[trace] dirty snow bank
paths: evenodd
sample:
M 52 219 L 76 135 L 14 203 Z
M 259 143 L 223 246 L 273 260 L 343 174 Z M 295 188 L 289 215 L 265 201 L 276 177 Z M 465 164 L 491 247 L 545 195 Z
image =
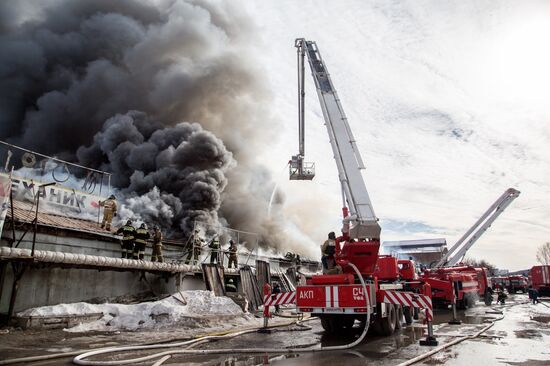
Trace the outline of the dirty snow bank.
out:
M 134 330 L 172 325 L 187 327 L 209 327 L 225 321 L 229 318 L 240 317 L 246 323 L 246 317 L 240 307 L 227 297 L 218 297 L 209 291 L 195 290 L 197 291 L 181 291 L 187 305 L 185 305 L 171 296 L 162 300 L 131 305 L 119 304 L 91 304 L 82 302 L 70 304 L 62 304 L 29 309 L 18 314 L 18 316 L 56 316 L 79 315 L 94 313 L 103 313 L 103 317 L 97 321 L 81 324 L 65 330 L 69 332 L 104 331 Z M 177 293 L 175 297 L 182 298 Z

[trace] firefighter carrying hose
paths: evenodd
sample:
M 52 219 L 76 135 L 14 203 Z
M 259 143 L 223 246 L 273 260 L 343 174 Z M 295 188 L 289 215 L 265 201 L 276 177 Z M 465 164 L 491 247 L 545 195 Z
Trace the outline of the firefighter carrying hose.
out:
M 200 231 L 198 228 L 194 230 L 194 234 L 191 236 L 190 241 L 191 248 L 188 249 L 188 255 L 185 261 L 185 264 L 189 264 L 192 260 L 192 264 L 194 264 L 198 263 L 202 248 L 203 240 L 200 236 Z
M 144 223 L 143 222 L 136 231 L 135 236 L 135 244 L 133 254 L 133 258 L 136 259 L 143 260 L 147 241 L 151 237 Z
M 108 231 L 110 231 L 113 217 L 116 217 L 117 213 L 117 205 L 115 196 L 111 195 L 107 200 L 99 202 L 100 207 L 104 207 L 104 213 L 101 228 L 104 228 Z
M 122 239 L 122 258 L 132 259 L 132 254 L 134 250 L 134 242 L 136 230 L 132 225 L 132 221 L 128 220 L 125 225 L 118 229 L 116 233 L 118 234 L 122 234 L 123 238 Z

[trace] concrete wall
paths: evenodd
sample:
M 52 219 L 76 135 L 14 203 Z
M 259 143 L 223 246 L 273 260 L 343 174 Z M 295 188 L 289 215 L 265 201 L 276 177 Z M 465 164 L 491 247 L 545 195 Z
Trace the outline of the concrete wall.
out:
M 15 306 L 15 313 L 33 307 L 85 301 L 95 298 L 110 298 L 127 295 L 134 295 L 148 291 L 152 291 L 157 294 L 166 293 L 173 293 L 179 290 L 189 290 L 206 289 L 201 276 L 179 274 L 173 275 L 159 275 L 147 273 L 142 280 L 140 272 L 122 271 L 101 271 L 93 269 L 75 268 L 60 268 L 45 264 L 34 264 L 23 273 Z M 36 240 L 36 249 L 41 250 L 85 254 L 110 257 L 121 257 L 120 243 L 115 239 L 96 237 L 85 234 L 75 233 L 65 230 L 56 230 L 40 228 Z M 11 264 L 4 262 L 5 274 L 3 286 L 0 290 L 0 313 L 7 314 L 14 275 Z M 173 245 L 165 245 L 163 252 L 166 262 L 182 260 L 183 248 Z M 290 263 L 267 258 L 260 258 L 269 261 L 272 271 L 279 269 L 285 271 Z M 256 255 L 239 254 L 239 266 L 243 266 L 248 261 L 248 265 L 255 266 Z M 28 249 L 32 248 L 32 232 L 28 232 L 17 247 Z M 8 246 L 11 232 L 4 231 L 0 246 Z M 204 250 L 201 258 L 209 263 L 209 254 Z M 22 237 L 24 231 L 16 230 L 16 241 Z M 147 248 L 145 260 L 150 260 L 151 248 Z M 235 275 L 236 282 L 240 289 L 239 277 Z
M 173 293 L 178 290 L 205 289 L 205 285 L 200 277 L 167 274 L 161 275 L 146 273 L 143 280 L 140 272 L 122 271 L 101 271 L 93 269 L 65 268 L 53 268 L 46 264 L 35 264 L 25 271 L 20 283 L 15 305 L 15 313 L 32 307 L 84 301 L 96 298 L 109 298 L 127 295 L 134 295 L 152 290 L 155 294 Z M 120 246 L 117 241 L 111 241 L 84 235 L 84 237 L 68 236 L 66 230 L 58 233 L 50 233 L 38 232 L 36 240 L 36 249 L 54 251 L 112 257 L 117 257 L 121 255 Z M 3 286 L 0 290 L 0 313 L 6 314 L 8 310 L 14 276 L 11 264 L 7 263 L 5 267 L 5 274 Z M 169 261 L 174 260 L 181 255 L 181 248 L 174 246 L 168 246 L 165 250 L 165 260 Z M 32 245 L 32 232 L 28 232 L 20 243 L 19 248 L 31 249 Z M 0 245 L 5 246 L 9 245 L 6 237 L 8 233 L 4 232 Z M 23 231 L 16 230 L 16 236 L 17 240 L 22 237 Z
M 142 273 L 136 272 L 101 271 L 89 269 L 68 268 L 48 268 L 32 267 L 25 271 L 20 281 L 19 288 L 15 304 L 15 311 L 21 311 L 32 307 L 84 301 L 96 298 L 109 298 L 126 295 L 134 295 L 152 290 L 156 294 L 175 293 L 178 281 L 175 275 L 168 277 L 147 273 L 145 277 L 147 281 L 140 279 Z M 8 313 L 13 277 L 12 267 L 8 264 L 0 304 L 0 313 Z M 192 289 L 205 289 L 204 284 L 200 278 L 186 277 L 180 284 L 179 290 Z
M 21 279 L 15 305 L 15 312 L 38 306 L 52 305 L 85 301 L 97 298 L 110 298 L 127 295 L 134 295 L 151 291 L 156 294 L 174 293 L 179 290 L 206 289 L 201 277 L 188 276 L 184 277 L 180 274 L 165 276 L 147 273 L 144 280 L 139 272 L 100 271 L 91 269 L 63 268 L 42 268 L 34 266 L 25 271 Z M 13 277 L 12 265 L 8 265 L 6 269 L 6 275 L 3 288 L 1 290 L 0 313 L 8 313 Z

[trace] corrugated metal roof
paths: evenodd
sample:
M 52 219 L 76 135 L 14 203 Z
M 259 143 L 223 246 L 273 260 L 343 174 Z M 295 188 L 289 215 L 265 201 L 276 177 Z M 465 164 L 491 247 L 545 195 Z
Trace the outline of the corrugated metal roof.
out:
M 100 227 L 100 225 L 95 221 L 82 219 L 44 211 L 41 206 L 38 217 L 38 225 L 43 226 L 88 233 L 96 235 L 105 236 L 113 238 L 115 235 Z M 19 223 L 33 223 L 35 216 L 35 208 L 34 204 L 13 200 L 13 209 L 15 221 Z M 11 219 L 11 208 L 8 209 L 6 222 Z

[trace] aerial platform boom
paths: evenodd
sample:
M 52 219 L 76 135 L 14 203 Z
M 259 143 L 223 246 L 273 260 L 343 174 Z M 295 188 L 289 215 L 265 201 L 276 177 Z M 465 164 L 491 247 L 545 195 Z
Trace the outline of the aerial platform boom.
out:
M 503 193 L 475 223 L 451 248 L 441 260 L 436 265 L 436 267 L 452 266 L 462 261 L 466 253 L 491 225 L 498 217 L 510 204 L 514 200 L 519 196 L 520 192 L 513 188 L 509 188 Z
M 330 141 L 337 167 L 342 190 L 345 220 L 349 222 L 349 237 L 354 238 L 380 240 L 380 229 L 361 171 L 365 167 L 343 109 L 327 69 L 318 50 L 316 43 L 300 38 L 295 41 L 295 46 L 298 51 L 298 69 L 300 153 L 291 160 L 291 179 L 306 179 L 307 174 L 296 171 L 296 178 L 292 176 L 292 163 L 298 168 L 303 164 L 304 132 L 304 60 L 306 55 L 312 73 Z M 346 224 L 343 230 L 347 230 Z

